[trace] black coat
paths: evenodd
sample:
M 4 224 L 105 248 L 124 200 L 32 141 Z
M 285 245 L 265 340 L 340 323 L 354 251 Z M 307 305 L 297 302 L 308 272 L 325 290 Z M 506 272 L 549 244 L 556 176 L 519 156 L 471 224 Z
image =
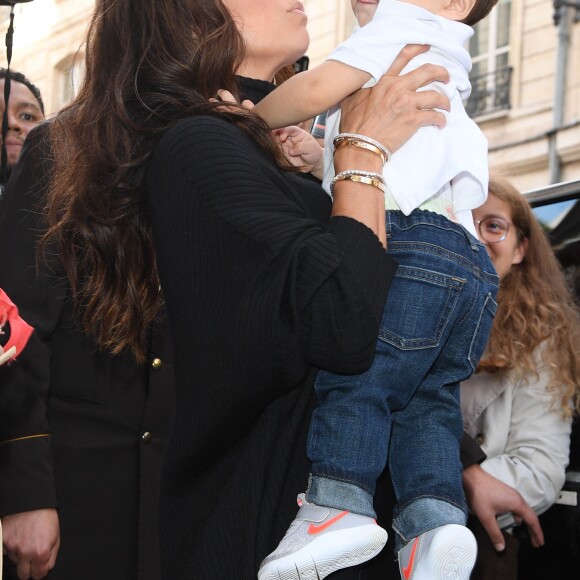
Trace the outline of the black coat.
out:
M 78 330 L 67 287 L 57 262 L 49 271 L 43 260 L 39 273 L 36 269 L 36 243 L 44 225 L 42 210 L 50 168 L 50 149 L 46 142 L 47 124 L 31 132 L 0 204 L 0 286 L 6 291 L 35 330 L 25 351 L 12 365 L 0 367 L 0 516 L 49 507 L 58 507 L 61 531 L 61 545 L 55 568 L 48 578 L 67 580 L 159 580 L 157 506 L 160 471 L 173 408 L 174 384 L 170 345 L 161 321 L 151 332 L 149 364 L 137 366 L 130 355 L 115 356 L 99 353 L 94 342 Z M 5 559 L 5 578 L 16 578 L 13 566 Z
M 375 234 L 361 223 L 347 217 L 330 217 L 330 200 L 319 184 L 279 169 L 248 135 L 223 120 L 201 116 L 180 121 L 162 137 L 151 159 L 147 182 L 147 201 L 175 351 L 177 405 L 174 426 L 168 448 L 160 497 L 163 577 L 172 580 L 250 580 L 255 578 L 260 561 L 277 545 L 297 511 L 296 495 L 305 490 L 309 467 L 305 450 L 306 435 L 313 407 L 313 380 L 317 367 L 344 373 L 361 372 L 371 365 L 386 292 L 395 269 Z

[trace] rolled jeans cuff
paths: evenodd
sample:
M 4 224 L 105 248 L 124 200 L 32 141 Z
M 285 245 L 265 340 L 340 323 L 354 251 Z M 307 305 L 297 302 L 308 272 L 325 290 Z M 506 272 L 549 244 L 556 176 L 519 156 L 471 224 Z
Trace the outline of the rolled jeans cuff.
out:
M 414 538 L 425 532 L 447 524 L 453 524 L 466 525 L 467 515 L 465 511 L 458 506 L 448 501 L 433 497 L 420 497 L 403 506 L 397 508 L 393 523 L 393 528 L 396 533 L 395 546 L 397 551 Z
M 311 474 L 309 478 L 309 482 L 306 494 L 306 500 L 317 505 L 343 510 L 369 517 L 376 518 L 376 514 L 373 507 L 373 496 L 362 488 L 353 483 L 327 477 L 323 477 Z

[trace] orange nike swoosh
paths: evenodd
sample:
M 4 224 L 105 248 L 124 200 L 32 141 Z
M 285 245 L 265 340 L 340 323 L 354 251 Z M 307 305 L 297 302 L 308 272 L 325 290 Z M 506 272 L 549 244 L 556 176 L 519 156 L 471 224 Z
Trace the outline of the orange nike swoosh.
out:
M 414 544 L 412 548 L 411 554 L 408 565 L 409 566 L 403 567 L 403 574 L 404 580 L 408 580 L 411 576 L 413 570 L 414 560 L 419 539 L 418 537 L 414 539 Z
M 348 511 L 344 511 L 339 514 L 326 522 L 320 525 L 310 524 L 308 528 L 308 534 L 314 535 L 319 533 L 325 530 L 332 525 L 341 519 L 349 513 Z

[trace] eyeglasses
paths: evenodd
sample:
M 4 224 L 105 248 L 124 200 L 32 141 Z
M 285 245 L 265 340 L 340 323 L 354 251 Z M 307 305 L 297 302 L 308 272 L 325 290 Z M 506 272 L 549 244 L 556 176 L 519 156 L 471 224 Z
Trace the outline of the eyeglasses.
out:
M 481 240 L 488 243 L 495 243 L 503 241 L 506 239 L 511 223 L 500 217 L 488 217 L 482 220 L 474 220 L 474 222 L 478 227 Z

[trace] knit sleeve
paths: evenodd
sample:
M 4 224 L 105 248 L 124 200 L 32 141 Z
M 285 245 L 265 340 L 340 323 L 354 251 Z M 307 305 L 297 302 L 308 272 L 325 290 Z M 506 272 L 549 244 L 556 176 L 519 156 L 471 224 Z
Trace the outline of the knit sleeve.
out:
M 279 360 L 287 368 L 291 364 L 303 374 L 305 365 L 313 365 L 337 372 L 351 373 L 364 371 L 372 361 L 381 311 L 395 267 L 372 231 L 354 219 L 313 216 L 301 200 L 302 196 L 314 194 L 306 186 L 307 181 L 281 171 L 254 142 L 238 129 L 222 120 L 198 117 L 181 122 L 168 132 L 157 147 L 150 165 L 148 180 L 148 198 L 161 276 L 171 316 L 190 319 L 192 323 L 219 333 L 219 323 L 205 319 L 211 313 L 228 311 L 228 332 L 238 334 L 241 342 L 259 342 L 271 351 L 285 349 Z M 244 344 L 238 344 L 235 349 L 244 351 Z M 324 195 L 316 185 L 316 195 Z

